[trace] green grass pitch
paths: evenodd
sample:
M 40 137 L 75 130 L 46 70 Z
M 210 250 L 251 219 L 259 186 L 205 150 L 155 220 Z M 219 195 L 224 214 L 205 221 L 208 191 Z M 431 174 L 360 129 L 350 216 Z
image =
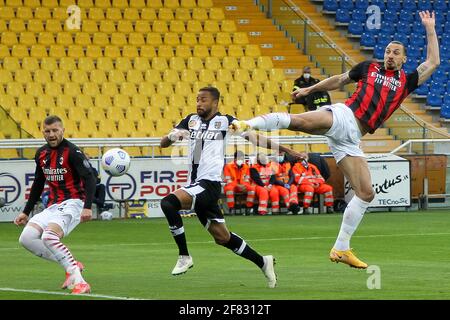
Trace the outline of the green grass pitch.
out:
M 341 214 L 327 214 L 303 216 L 238 216 L 226 217 L 228 228 L 240 235 L 256 250 L 263 255 L 273 254 L 277 260 L 278 287 L 274 289 L 267 288 L 265 279 L 261 271 L 252 263 L 237 256 L 227 249 L 216 245 L 196 218 L 183 218 L 190 252 L 194 259 L 194 267 L 185 274 L 175 277 L 170 274 L 177 257 L 177 251 L 164 218 L 136 220 L 93 221 L 79 225 L 75 231 L 64 240 L 76 258 L 85 264 L 84 278 L 91 284 L 93 296 L 59 295 L 64 292 L 59 288 L 64 279 L 64 272 L 59 265 L 37 258 L 20 246 L 17 240 L 22 229 L 10 223 L 0 223 L 0 300 L 9 299 L 96 299 L 133 298 L 168 300 L 188 299 L 193 300 L 215 299 L 252 300 L 353 299 L 450 299 L 450 212 L 442 210 L 420 212 L 367 213 L 352 240 L 352 245 L 358 257 L 369 264 L 379 266 L 381 289 L 368 289 L 367 283 L 372 274 L 340 264 L 331 263 L 328 258 L 329 251 L 334 243 L 342 218 Z

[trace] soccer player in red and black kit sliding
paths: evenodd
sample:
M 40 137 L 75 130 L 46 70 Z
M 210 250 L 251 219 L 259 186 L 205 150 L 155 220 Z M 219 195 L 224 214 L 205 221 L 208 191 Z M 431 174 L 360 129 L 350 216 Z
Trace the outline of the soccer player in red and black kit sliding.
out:
M 305 96 L 317 91 L 328 91 L 337 89 L 353 81 L 358 83 L 356 91 L 345 103 L 339 103 L 323 107 L 319 110 L 299 114 L 277 113 L 268 114 L 245 121 L 234 122 L 230 127 L 235 131 L 286 129 L 304 132 L 310 134 L 320 134 L 327 137 L 330 149 L 339 167 L 355 192 L 355 195 L 348 204 L 345 210 L 339 234 L 329 256 L 331 261 L 344 263 L 356 268 L 367 268 L 367 264 L 358 259 L 352 252 L 350 246 L 350 238 L 356 230 L 366 210 L 375 196 L 367 161 L 363 152 L 359 147 L 361 137 L 368 133 L 372 133 L 389 118 L 407 96 L 428 79 L 440 64 L 438 40 L 435 29 L 435 14 L 426 11 L 418 13 L 426 31 L 427 41 L 427 58 L 412 74 L 406 74 L 402 69 L 403 64 L 407 61 L 406 50 L 401 42 L 393 41 L 386 46 L 384 57 L 384 63 L 369 61 L 359 63 L 348 72 L 328 78 L 311 87 L 299 89 L 293 92 L 294 98 Z
M 36 167 L 35 174 L 35 179 L 31 188 L 30 195 L 23 212 L 18 215 L 14 221 L 15 225 L 25 225 L 19 239 L 20 243 L 28 250 L 37 256 L 58 263 L 65 269 L 66 279 L 62 287 L 70 289 L 76 294 L 89 293 L 91 289 L 89 284 L 83 279 L 81 272 L 84 268 L 82 264 L 75 259 L 69 250 L 60 240 L 67 235 L 81 222 L 90 220 L 92 216 L 91 205 L 95 193 L 96 179 L 93 175 L 89 161 L 78 147 L 63 137 L 64 131 L 63 124 L 60 118 L 56 116 L 48 116 L 43 123 L 43 133 L 47 144 L 38 149 L 35 156 Z M 46 209 L 34 216 L 28 222 L 28 217 L 40 197 L 46 181 L 50 189 L 49 201 Z

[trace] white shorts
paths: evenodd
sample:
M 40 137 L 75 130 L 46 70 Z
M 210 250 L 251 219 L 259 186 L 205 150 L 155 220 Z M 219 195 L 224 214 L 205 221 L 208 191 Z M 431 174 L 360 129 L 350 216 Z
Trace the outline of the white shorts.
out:
M 54 204 L 45 209 L 38 214 L 32 217 L 29 221 L 38 225 L 44 230 L 50 223 L 54 223 L 60 226 L 64 233 L 64 236 L 67 236 L 80 222 L 81 213 L 83 209 L 84 203 L 81 199 L 70 199 L 58 204 Z
M 337 103 L 332 105 L 322 107 L 321 109 L 330 110 L 333 114 L 333 124 L 329 131 L 324 134 L 327 138 L 330 149 L 337 163 L 342 160 L 346 156 L 366 157 L 360 147 L 361 138 L 362 136 L 352 110 L 343 103 Z

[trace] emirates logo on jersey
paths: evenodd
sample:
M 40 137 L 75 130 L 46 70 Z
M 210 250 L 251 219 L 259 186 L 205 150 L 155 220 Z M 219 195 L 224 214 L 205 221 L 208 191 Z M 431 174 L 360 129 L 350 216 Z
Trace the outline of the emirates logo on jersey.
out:
M 402 86 L 402 82 L 397 79 L 394 77 L 387 76 L 380 74 L 376 72 L 372 72 L 370 76 L 375 78 L 374 84 L 380 84 L 383 86 L 387 87 L 393 91 L 395 92 L 396 90 Z

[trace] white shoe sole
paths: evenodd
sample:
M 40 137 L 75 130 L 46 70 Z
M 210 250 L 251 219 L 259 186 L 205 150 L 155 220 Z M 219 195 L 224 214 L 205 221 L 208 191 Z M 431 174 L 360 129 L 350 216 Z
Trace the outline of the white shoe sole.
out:
M 186 273 L 189 269 L 190 269 L 194 266 L 193 264 L 189 266 L 188 269 L 187 269 L 184 271 L 176 273 L 172 272 L 172 275 L 175 276 L 181 275 Z

